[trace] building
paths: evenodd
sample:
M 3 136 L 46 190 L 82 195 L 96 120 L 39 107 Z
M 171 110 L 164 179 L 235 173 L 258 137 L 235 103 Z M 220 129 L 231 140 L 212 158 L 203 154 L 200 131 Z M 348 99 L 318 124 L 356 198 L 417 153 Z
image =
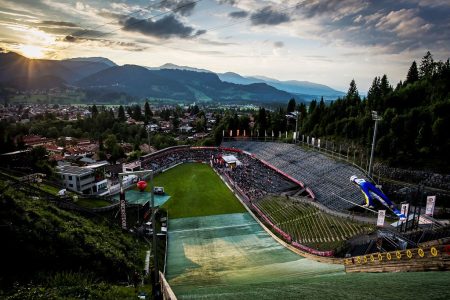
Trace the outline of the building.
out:
M 108 194 L 108 186 L 107 181 L 104 177 L 104 170 L 100 168 L 105 166 L 105 164 L 100 163 L 95 165 L 91 165 L 87 167 L 82 167 L 66 165 L 57 167 L 57 172 L 61 177 L 64 187 L 69 190 L 75 192 L 82 194 L 89 194 L 104 195 Z
M 63 183 L 66 189 L 82 194 L 93 194 L 94 190 L 93 188 L 95 181 L 95 177 L 94 170 L 75 166 L 61 166 L 56 168 L 59 171 L 55 172 L 60 175 Z
M 121 170 L 125 173 L 126 172 L 132 172 L 139 171 L 141 168 L 141 162 L 139 160 L 128 163 L 124 163 L 122 166 L 123 170 Z

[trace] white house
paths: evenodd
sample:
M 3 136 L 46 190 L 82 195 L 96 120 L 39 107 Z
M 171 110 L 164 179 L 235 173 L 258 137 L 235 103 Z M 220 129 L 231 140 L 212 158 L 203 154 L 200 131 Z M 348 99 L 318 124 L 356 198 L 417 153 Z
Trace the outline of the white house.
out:
M 60 175 L 64 185 L 66 189 L 82 194 L 90 194 L 94 193 L 93 187 L 95 184 L 95 175 L 92 169 L 83 168 L 75 166 L 59 166 L 56 173 Z

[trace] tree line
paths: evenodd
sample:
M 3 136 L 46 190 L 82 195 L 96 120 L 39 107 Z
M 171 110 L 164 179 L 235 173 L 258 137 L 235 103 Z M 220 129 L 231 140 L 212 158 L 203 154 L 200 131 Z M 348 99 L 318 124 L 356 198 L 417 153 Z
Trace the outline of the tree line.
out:
M 252 117 L 254 122 L 253 135 L 264 136 L 266 132 L 270 135 L 274 132 L 276 137 L 281 132 L 294 130 L 295 122 L 286 118 L 286 114 L 295 110 L 299 116 L 299 133 L 307 135 L 342 142 L 352 143 L 366 150 L 371 146 L 374 122 L 371 115 L 372 111 L 377 111 L 381 119 L 377 136 L 376 153 L 378 158 L 393 166 L 421 168 L 437 170 L 448 172 L 450 167 L 450 160 L 448 154 L 450 150 L 450 61 L 435 61 L 431 53 L 427 52 L 418 65 L 416 61 L 412 62 L 404 81 L 400 81 L 394 88 L 385 74 L 374 78 L 366 97 L 361 97 L 353 79 L 346 95 L 326 104 L 323 99 L 311 101 L 307 107 L 304 103 L 296 104 L 294 99 L 290 100 L 287 106 L 270 110 L 261 107 Z M 225 114 L 215 132 L 216 143 L 221 139 L 222 130 L 249 129 L 249 116 L 230 112 Z

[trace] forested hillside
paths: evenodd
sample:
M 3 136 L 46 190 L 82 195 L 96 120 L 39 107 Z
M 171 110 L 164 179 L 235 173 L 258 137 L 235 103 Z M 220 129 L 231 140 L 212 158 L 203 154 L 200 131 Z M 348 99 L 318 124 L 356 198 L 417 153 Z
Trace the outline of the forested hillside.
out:
M 120 298 L 116 292 L 110 294 L 112 287 L 107 286 L 123 282 L 127 282 L 135 270 L 143 269 L 144 245 L 133 237 L 121 232 L 119 228 L 100 222 L 91 220 L 74 213 L 62 210 L 42 199 L 33 199 L 17 187 L 7 187 L 8 182 L 0 181 L 0 230 L 3 242 L 0 252 L 2 259 L 0 271 L 0 299 L 3 293 L 16 295 L 14 299 L 30 299 L 30 294 L 35 299 L 49 299 L 77 297 L 90 298 L 95 295 L 99 297 L 115 295 Z M 26 284 L 31 284 L 27 289 Z
M 300 111 L 299 124 L 300 134 L 337 141 L 352 143 L 363 149 L 369 149 L 372 141 L 374 122 L 371 115 L 371 111 L 377 111 L 382 118 L 379 123 L 377 137 L 376 157 L 394 166 L 419 169 L 428 169 L 448 173 L 450 169 L 450 101 L 450 62 L 435 61 L 429 51 L 418 64 L 414 61 L 406 75 L 406 79 L 393 87 L 385 75 L 375 77 L 366 97 L 363 98 L 359 95 L 355 81 L 351 82 L 347 94 L 328 105 L 323 101 L 312 101 L 307 108 L 303 103 L 297 106 L 292 98 L 286 112 Z M 295 122 L 287 123 L 285 114 L 287 109 L 281 108 L 271 112 L 261 107 L 255 118 L 255 136 L 259 130 L 259 136 L 264 136 L 265 131 L 270 134 L 272 130 L 277 134 L 279 131 L 294 130 Z M 248 120 L 243 117 L 239 118 L 235 115 L 228 115 L 223 119 L 216 132 L 216 140 L 222 129 L 249 129 Z
M 419 67 L 413 61 L 404 82 L 399 82 L 394 89 L 390 84 L 386 75 L 374 79 L 366 99 L 361 100 L 354 82 L 352 82 L 346 97 L 337 100 L 327 107 L 322 104 L 311 103 L 309 110 L 304 122 L 303 131 L 314 136 L 331 136 L 355 140 L 364 145 L 371 144 L 373 125 L 371 111 L 377 111 L 382 116 L 377 137 L 377 155 L 391 163 L 407 166 L 426 167 L 427 163 L 437 167 L 449 166 L 450 135 L 448 130 L 450 126 L 450 62 L 435 62 L 429 52 L 423 57 Z

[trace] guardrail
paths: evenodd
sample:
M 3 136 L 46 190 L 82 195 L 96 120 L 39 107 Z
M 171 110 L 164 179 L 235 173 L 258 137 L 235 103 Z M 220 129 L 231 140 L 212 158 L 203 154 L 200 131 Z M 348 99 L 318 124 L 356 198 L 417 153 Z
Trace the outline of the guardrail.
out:
M 160 283 L 162 295 L 162 298 L 165 300 L 175 300 L 177 299 L 175 294 L 167 281 L 163 273 L 161 272 L 159 272 Z

